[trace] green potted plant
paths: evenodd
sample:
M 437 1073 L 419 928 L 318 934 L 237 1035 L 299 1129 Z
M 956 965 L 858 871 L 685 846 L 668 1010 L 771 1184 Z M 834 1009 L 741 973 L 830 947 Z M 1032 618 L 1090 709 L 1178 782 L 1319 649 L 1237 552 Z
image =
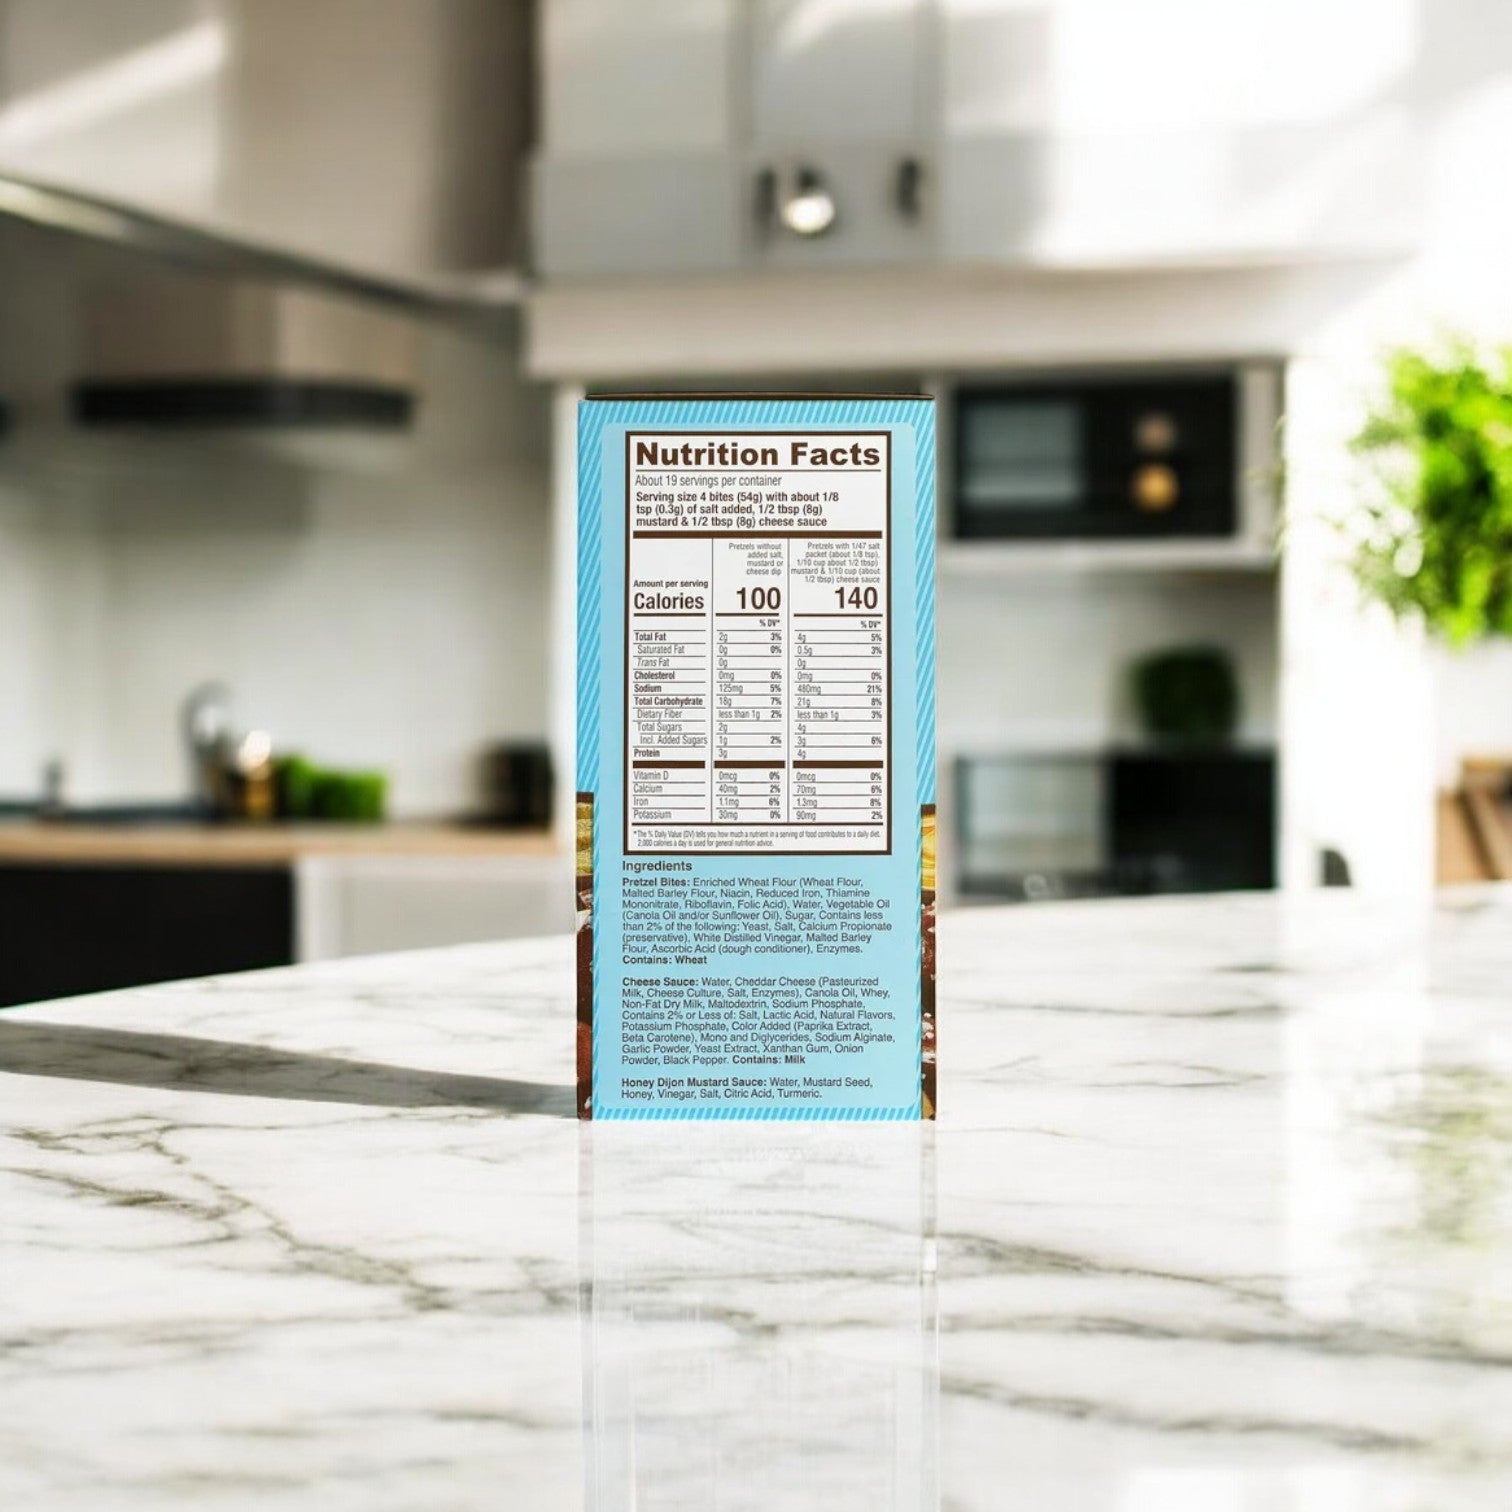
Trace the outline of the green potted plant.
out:
M 1139 659 L 1132 667 L 1133 694 L 1145 736 L 1160 744 L 1196 747 L 1222 745 L 1232 741 L 1240 716 L 1239 691 L 1231 657 L 1220 647 L 1188 646 L 1168 648 Z
M 1384 388 L 1353 443 L 1372 479 L 1355 521 L 1354 571 L 1364 591 L 1400 617 L 1418 617 L 1431 633 L 1456 646 L 1496 636 L 1512 636 L 1512 348 L 1486 352 L 1458 339 L 1436 354 L 1398 349 L 1387 358 Z

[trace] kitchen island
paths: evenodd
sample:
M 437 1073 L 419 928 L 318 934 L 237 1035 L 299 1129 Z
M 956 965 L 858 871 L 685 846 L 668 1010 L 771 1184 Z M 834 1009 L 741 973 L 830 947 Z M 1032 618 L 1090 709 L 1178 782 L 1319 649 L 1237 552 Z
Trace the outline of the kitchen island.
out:
M 1374 906 L 1347 894 L 1077 904 L 954 913 L 940 922 L 940 1101 L 938 1126 L 580 1126 L 573 1120 L 571 946 L 566 938 L 336 962 L 41 1005 L 0 1014 L 0 1505 L 19 1508 L 1022 1508 L 1048 1512 L 1434 1512 L 1512 1506 L 1512 893 L 1449 893 L 1432 912 Z
M 548 830 L 494 828 L 460 822 L 318 822 L 96 821 L 69 817 L 0 819 L 0 1007 L 328 958 L 522 936 L 570 926 L 566 852 Z

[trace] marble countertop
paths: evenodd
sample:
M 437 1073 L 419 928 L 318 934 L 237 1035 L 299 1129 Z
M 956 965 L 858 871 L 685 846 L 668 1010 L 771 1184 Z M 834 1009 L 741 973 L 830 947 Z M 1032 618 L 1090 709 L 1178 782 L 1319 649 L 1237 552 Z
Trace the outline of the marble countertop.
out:
M 579 1126 L 572 1120 L 570 948 L 565 938 L 351 962 L 151 989 L 0 1013 L 0 1506 L 21 1509 L 894 1508 L 1117 1512 L 1436 1512 L 1512 1506 L 1512 889 L 1450 895 L 1432 913 L 1373 908 L 1348 895 L 1123 902 L 954 913 L 940 921 L 940 1123 L 935 1127 Z

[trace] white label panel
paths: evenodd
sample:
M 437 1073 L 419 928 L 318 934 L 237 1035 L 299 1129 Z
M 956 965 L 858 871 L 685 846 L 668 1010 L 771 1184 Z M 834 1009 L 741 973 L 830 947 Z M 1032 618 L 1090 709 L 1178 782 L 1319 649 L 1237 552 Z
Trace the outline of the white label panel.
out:
M 631 432 L 627 437 L 625 853 L 629 854 L 886 854 L 891 848 L 890 437 L 887 432 Z

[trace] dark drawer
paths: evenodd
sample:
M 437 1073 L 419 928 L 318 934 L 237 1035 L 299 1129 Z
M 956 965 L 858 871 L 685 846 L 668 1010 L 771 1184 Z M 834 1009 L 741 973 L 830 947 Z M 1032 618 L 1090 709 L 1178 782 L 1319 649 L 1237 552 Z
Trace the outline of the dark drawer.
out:
M 189 977 L 288 964 L 294 951 L 293 881 L 289 867 L 225 868 L 116 865 L 0 864 L 0 1007 Z

